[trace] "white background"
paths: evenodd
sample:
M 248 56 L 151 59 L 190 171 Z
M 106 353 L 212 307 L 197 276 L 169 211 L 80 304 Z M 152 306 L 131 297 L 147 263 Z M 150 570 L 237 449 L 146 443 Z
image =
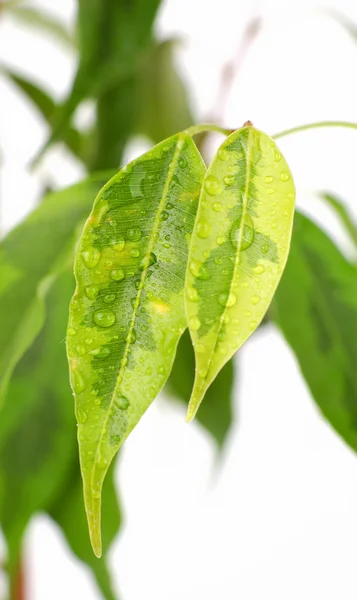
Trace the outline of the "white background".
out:
M 185 425 L 183 408 L 159 398 L 125 444 L 117 475 L 125 516 L 125 526 L 109 557 L 122 600 L 355 600 L 357 595 L 357 459 L 319 414 L 300 375 L 298 366 L 280 334 L 271 327 L 253 336 L 240 353 L 240 370 L 235 392 L 235 423 L 219 465 L 209 436 L 196 424 Z M 160 12 L 156 28 L 161 39 L 177 34 L 183 38 L 177 61 L 191 87 L 192 102 L 200 122 L 210 115 L 230 127 L 237 127 L 247 120 L 269 133 L 314 120 L 337 119 L 357 121 L 357 43 L 316 2 L 307 0 L 261 0 L 166 0 Z M 26 215 L 36 201 L 43 185 L 50 182 L 62 187 L 82 177 L 81 167 L 61 148 L 53 149 L 36 173 L 30 173 L 27 165 L 47 136 L 46 127 L 35 111 L 9 84 L 0 79 L 1 207 L 1 230 L 6 231 Z M 331 129 L 303 133 L 281 140 L 280 145 L 294 173 L 298 192 L 298 206 L 316 217 L 348 253 L 352 251 L 329 210 L 312 193 L 323 188 L 341 193 L 357 218 L 357 132 Z M 87 570 L 70 555 L 57 528 L 40 514 L 31 524 L 26 541 L 26 567 L 30 591 L 28 600 L 94 600 L 100 597 Z M 68 89 L 75 66 L 74 57 L 45 38 L 28 33 L 6 17 L 0 21 L 0 58 L 32 74 L 60 99 Z M 251 17 L 262 15 L 265 25 L 245 56 L 226 103 L 217 110 L 217 92 L 222 65 L 239 51 L 242 35 Z M 75 0 L 44 0 L 38 3 L 73 26 Z M 353 0 L 336 0 L 328 4 L 357 22 L 357 3 Z M 145 145 L 137 140 L 127 151 L 131 157 Z M 78 114 L 78 121 L 88 119 L 89 107 Z

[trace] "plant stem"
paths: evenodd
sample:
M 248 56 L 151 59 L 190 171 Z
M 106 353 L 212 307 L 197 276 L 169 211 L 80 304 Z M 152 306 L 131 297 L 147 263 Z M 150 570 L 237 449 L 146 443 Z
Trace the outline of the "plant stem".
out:
M 319 128 L 334 127 L 340 127 L 353 129 L 357 129 L 357 123 L 354 123 L 342 121 L 322 121 L 318 122 L 306 124 L 289 129 L 283 131 L 276 134 L 272 136 L 275 140 L 286 136 L 292 134 L 307 130 Z
M 217 132 L 227 136 L 231 134 L 236 129 L 227 129 L 219 126 L 213 123 L 205 123 L 207 124 L 194 125 L 186 129 L 185 132 L 192 136 L 205 132 Z

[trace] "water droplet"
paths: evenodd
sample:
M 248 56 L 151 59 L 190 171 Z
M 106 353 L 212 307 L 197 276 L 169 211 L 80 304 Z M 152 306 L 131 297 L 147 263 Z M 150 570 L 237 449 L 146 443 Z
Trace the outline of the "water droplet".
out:
M 207 371 L 203 369 L 202 369 L 198 371 L 198 374 L 200 378 L 204 379 L 206 377 Z
M 257 265 L 253 270 L 255 274 L 261 274 L 265 271 L 265 267 L 262 265 Z
M 87 267 L 87 268 L 91 269 L 95 268 L 99 261 L 101 254 L 99 250 L 95 248 L 90 248 L 82 252 L 82 257 L 84 262 Z
M 288 172 L 286 171 L 282 171 L 280 175 L 280 179 L 281 181 L 286 182 L 290 179 L 290 176 Z
M 162 212 L 160 217 L 162 221 L 166 221 L 169 217 L 169 213 L 166 211 L 164 211 Z
M 127 230 L 127 239 L 131 241 L 137 241 L 141 239 L 142 235 L 142 231 L 138 228 L 132 228 Z
M 192 302 L 198 302 L 199 298 L 198 293 L 196 289 L 192 287 L 188 287 L 187 290 L 187 298 Z
M 121 410 L 127 410 L 127 409 L 129 406 L 129 400 L 124 396 L 120 395 L 115 398 L 115 405 Z
M 117 268 L 112 270 L 111 273 L 111 278 L 116 281 L 118 281 L 122 280 L 125 276 L 124 270 L 120 267 Z
M 218 298 L 218 301 L 221 306 L 228 307 L 232 307 L 236 302 L 236 298 L 235 294 L 231 292 L 230 294 L 224 293 L 220 294 Z
M 87 345 L 91 345 L 93 343 L 93 339 L 91 338 L 86 338 L 85 340 L 85 344 Z
M 205 221 L 204 220 L 200 220 L 197 225 L 197 235 L 201 238 L 206 238 L 210 235 L 211 229 L 210 225 Z
M 274 151 L 274 159 L 277 163 L 278 162 L 281 160 L 281 156 L 280 152 L 276 151 L 275 153 Z
M 219 246 L 224 244 L 226 240 L 226 238 L 222 236 L 218 236 L 216 239 L 216 242 Z
M 125 245 L 125 241 L 123 238 L 119 238 L 117 241 L 116 239 L 113 245 L 113 249 L 117 252 L 122 252 L 124 249 Z
M 267 188 L 266 190 L 267 194 L 270 194 L 271 195 L 275 193 L 275 190 L 272 188 Z
M 90 351 L 89 353 L 94 356 L 100 358 L 107 358 L 110 354 L 110 350 L 107 346 L 103 346 L 101 347 L 95 348 L 91 350 Z
M 236 249 L 240 243 L 240 249 L 243 251 L 247 249 L 252 243 L 254 239 L 254 225 L 252 219 L 249 214 L 246 213 L 244 221 L 243 234 L 241 234 L 241 227 L 242 217 L 235 221 L 232 226 L 230 234 L 230 238 L 232 245 Z
M 116 294 L 112 293 L 108 293 L 110 294 L 105 295 L 103 299 L 104 302 L 108 304 L 113 303 L 116 298 Z
M 77 417 L 78 423 L 82 424 L 86 422 L 88 417 L 88 416 L 85 410 L 81 409 L 77 409 Z
M 76 348 L 76 353 L 80 356 L 84 355 L 86 351 L 85 347 L 81 345 L 77 345 Z
M 269 245 L 267 244 L 263 244 L 260 248 L 261 252 L 265 254 L 269 251 Z
M 270 183 L 272 182 L 274 178 L 271 176 L 266 176 L 264 179 L 265 183 Z
M 229 151 L 223 148 L 220 148 L 218 151 L 218 155 L 219 159 L 223 161 L 227 161 L 229 158 Z
M 198 318 L 199 317 L 193 317 L 193 318 L 189 320 L 189 324 L 190 328 L 192 331 L 196 331 L 200 328 L 201 324 Z
M 236 179 L 234 175 L 228 175 L 223 178 L 223 181 L 226 185 L 230 186 L 234 184 Z
M 127 338 L 127 340 L 130 344 L 134 344 L 135 343 L 137 338 L 136 333 L 134 329 L 132 329 L 129 334 Z
M 136 258 L 137 257 L 141 256 L 140 255 L 140 251 L 137 249 L 132 249 L 131 252 L 131 256 Z
M 151 375 L 152 373 L 152 369 L 151 367 L 147 367 L 146 371 L 145 372 L 146 375 Z
M 220 194 L 223 190 L 221 182 L 214 176 L 212 175 L 208 175 L 210 176 L 207 176 L 204 183 L 207 193 L 213 196 Z
M 223 206 L 221 202 L 214 202 L 212 205 L 213 210 L 217 212 L 221 212 L 223 208 Z
M 72 375 L 73 381 L 73 385 L 75 392 L 79 393 L 83 392 L 86 387 L 86 382 L 82 374 L 79 369 L 75 369 L 77 370 L 74 370 Z
M 184 169 L 187 165 L 187 161 L 182 157 L 180 157 L 178 163 L 180 168 Z
M 93 317 L 94 321 L 97 326 L 105 328 L 110 327 L 115 323 L 115 316 L 113 312 L 109 310 L 99 310 L 95 312 Z
M 76 334 L 76 330 L 72 327 L 69 327 L 67 331 L 67 334 L 70 336 L 74 336 Z
M 259 296 L 255 295 L 254 295 L 251 300 L 254 305 L 258 304 L 258 302 L 262 299 Z
M 98 287 L 94 285 L 90 285 L 85 288 L 85 293 L 88 299 L 94 299 L 98 294 Z

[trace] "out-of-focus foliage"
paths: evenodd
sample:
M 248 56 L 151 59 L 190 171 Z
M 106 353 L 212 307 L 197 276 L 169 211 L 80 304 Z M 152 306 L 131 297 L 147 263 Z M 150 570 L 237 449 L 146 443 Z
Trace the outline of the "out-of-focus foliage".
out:
M 286 269 L 274 300 L 272 313 L 296 356 L 303 374 L 319 407 L 335 429 L 351 447 L 357 450 L 357 380 L 355 367 L 357 359 L 357 275 L 355 267 L 351 265 L 334 244 L 318 226 L 304 216 L 297 213 L 292 245 Z

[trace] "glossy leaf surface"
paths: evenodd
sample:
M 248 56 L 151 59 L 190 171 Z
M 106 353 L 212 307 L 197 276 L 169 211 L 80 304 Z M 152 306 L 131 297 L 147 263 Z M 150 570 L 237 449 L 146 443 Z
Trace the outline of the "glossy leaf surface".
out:
M 112 458 L 163 386 L 171 369 L 178 341 L 186 326 L 183 291 L 189 239 L 193 228 L 199 194 L 205 170 L 201 157 L 191 138 L 182 132 L 163 142 L 120 171 L 100 192 L 83 232 L 77 253 L 75 269 L 77 288 L 71 303 L 67 343 L 72 385 L 76 398 L 76 410 L 85 500 L 93 548 L 98 556 L 101 552 L 100 529 L 100 500 L 102 483 Z
M 236 360 L 231 359 L 221 370 L 207 391 L 205 396 L 205 400 L 197 414 L 197 419 L 202 426 L 214 439 L 219 449 L 223 447 L 230 429 L 233 422 L 233 413 L 234 381 L 236 373 Z M 176 398 L 187 406 L 189 401 L 194 381 L 195 371 L 195 367 L 194 352 L 188 331 L 185 331 L 179 342 L 175 359 L 166 387 L 168 394 Z
M 315 400 L 323 413 L 334 428 L 353 449 L 357 450 L 357 377 L 356 373 L 357 355 L 357 277 L 355 267 L 349 263 L 330 239 L 320 228 L 303 215 L 297 213 L 294 229 L 292 245 L 288 263 L 272 305 L 272 314 L 282 331 L 296 356 L 303 374 Z
M 3 239 L 0 246 L 0 397 L 4 393 L 9 378 L 16 364 L 42 327 L 44 315 L 44 298 L 53 281 L 73 250 L 78 228 L 88 213 L 93 202 L 93 198 L 103 183 L 103 177 L 99 175 L 64 190 L 49 194 L 35 211 Z
M 189 328 L 195 351 L 196 376 L 187 416 L 188 420 L 193 418 L 207 389 L 223 366 L 255 330 L 263 318 L 271 301 L 283 270 L 288 255 L 294 211 L 295 191 L 291 173 L 283 157 L 271 138 L 251 126 L 247 126 L 235 132 L 224 141 L 206 174 L 191 244 L 186 282 L 186 308 Z

